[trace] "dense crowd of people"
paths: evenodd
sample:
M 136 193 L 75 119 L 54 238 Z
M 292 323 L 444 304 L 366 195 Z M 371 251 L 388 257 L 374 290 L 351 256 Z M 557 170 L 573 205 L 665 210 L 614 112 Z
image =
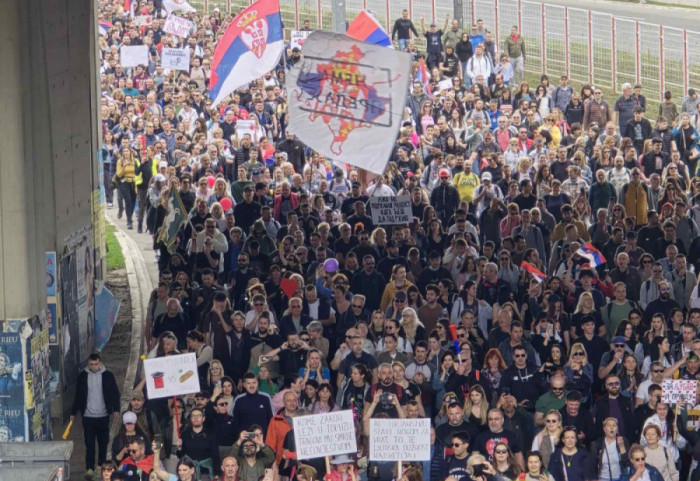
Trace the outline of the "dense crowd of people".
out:
M 197 355 L 201 392 L 176 399 L 148 399 L 143 380 L 133 388 L 128 410 L 120 414 L 112 378 L 95 353 L 81 378 L 74 412 L 84 416 L 88 474 L 96 479 L 270 481 L 281 479 L 342 481 L 399 479 L 395 464 L 368 460 L 369 418 L 430 418 L 432 460 L 403 467 L 400 481 L 586 481 L 590 480 L 673 481 L 699 479 L 700 437 L 691 421 L 694 405 L 662 402 L 664 379 L 700 380 L 700 296 L 696 272 L 700 267 L 700 179 L 697 175 L 700 99 L 692 88 L 680 106 L 669 92 L 652 114 L 640 86 L 622 85 L 622 96 L 609 103 L 596 85 L 573 88 L 564 74 L 552 85 L 545 74 L 533 88 L 523 79 L 527 45 L 516 26 L 500 44 L 489 29 L 489 19 L 464 27 L 448 16 L 442 29 L 421 17 L 420 32 L 405 11 L 391 29 L 397 47 L 412 54 L 416 74 L 386 173 L 368 185 L 357 170 L 316 153 L 288 131 L 285 74 L 302 59 L 299 49 L 287 49 L 278 67 L 214 107 L 208 93 L 215 44 L 235 15 L 225 12 L 183 14 L 196 25 L 185 39 L 166 34 L 160 2 L 140 1 L 136 13 L 154 16 L 148 26 L 137 26 L 120 1 L 100 0 L 100 19 L 113 24 L 100 39 L 101 71 L 102 160 L 108 209 L 115 203 L 130 227 L 153 237 L 160 277 L 147 309 L 144 333 L 149 358 L 192 352 Z M 296 459 L 292 418 L 338 410 L 353 410 L 358 451 L 332 459 Z M 413 220 L 407 225 L 374 225 L 368 198 L 374 195 L 410 195 Z M 160 235 L 171 190 L 176 188 L 189 217 L 170 249 Z M 188 71 L 167 71 L 159 61 L 163 46 L 190 48 L 192 65 Z M 118 55 L 122 45 L 148 45 L 149 65 L 123 69 Z M 122 424 L 107 456 L 109 415 Z M 422 35 L 428 47 L 420 52 L 415 42 Z

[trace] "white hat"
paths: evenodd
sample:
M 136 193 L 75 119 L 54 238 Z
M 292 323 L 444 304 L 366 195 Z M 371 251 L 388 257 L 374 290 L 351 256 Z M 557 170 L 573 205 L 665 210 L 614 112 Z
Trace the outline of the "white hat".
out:
M 164 182 L 167 180 L 165 176 L 161 174 L 156 174 L 158 175 L 154 176 L 154 182 Z
M 168 163 L 165 161 L 161 161 L 158 167 L 159 169 L 166 168 L 168 167 Z
M 345 464 L 353 464 L 355 461 L 352 459 L 346 454 L 341 454 L 343 455 L 336 456 L 331 462 L 330 460 L 330 464 L 336 465 Z
M 488 180 L 491 181 L 492 179 L 492 174 L 489 172 L 486 172 L 482 173 L 482 181 Z
M 130 411 L 126 411 L 123 415 L 123 423 L 126 424 L 130 423 L 135 424 L 137 421 L 137 416 L 134 412 Z

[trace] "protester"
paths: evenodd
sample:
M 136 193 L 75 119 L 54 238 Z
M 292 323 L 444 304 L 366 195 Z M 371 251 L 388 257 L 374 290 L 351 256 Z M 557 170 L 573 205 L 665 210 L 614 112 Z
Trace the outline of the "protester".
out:
M 698 440 L 684 418 L 659 399 L 666 379 L 698 379 L 698 269 L 697 188 L 698 133 L 690 116 L 698 109 L 694 88 L 680 107 L 669 94 L 659 112 L 664 122 L 652 129 L 644 97 L 628 83 L 610 105 L 599 86 L 577 86 L 561 71 L 555 88 L 544 75 L 533 88 L 523 78 L 531 54 L 526 32 L 515 25 L 497 39 L 494 18 L 465 25 L 447 15 L 443 25 L 420 14 L 421 39 L 408 8 L 390 22 L 399 47 L 413 56 L 417 67 L 386 174 L 368 182 L 365 171 L 314 151 L 292 132 L 288 111 L 289 68 L 304 62 L 303 51 L 290 47 L 275 68 L 212 105 L 213 54 L 235 16 L 231 11 L 176 13 L 194 23 L 187 41 L 165 32 L 161 1 L 145 0 L 134 6 L 137 16 L 154 16 L 151 25 L 135 25 L 134 15 L 108 1 L 99 2 L 99 20 L 112 24 L 100 39 L 104 182 L 114 175 L 118 205 L 138 237 L 145 217 L 159 258 L 160 284 L 147 309 L 144 334 L 154 358 L 186 352 L 196 353 L 203 393 L 180 399 L 182 426 L 166 404 L 135 391 L 113 446 L 113 460 L 167 480 L 194 481 L 210 475 L 226 481 L 273 481 L 272 465 L 291 479 L 344 481 L 501 480 L 549 481 L 610 480 L 676 481 L 696 465 L 682 450 Z M 426 471 L 411 467 L 400 479 L 390 466 L 366 461 L 371 418 L 429 418 L 435 437 Z M 99 465 L 105 464 L 110 412 L 118 420 L 120 396 L 112 377 L 93 356 L 80 376 L 73 413 L 83 414 L 88 474 L 94 475 L 96 439 Z M 322 460 L 296 460 L 294 419 L 346 409 L 353 411 L 359 451 L 335 457 L 329 473 Z M 395 194 L 410 195 L 410 216 L 401 225 L 384 222 L 372 206 L 375 197 Z M 163 47 L 189 48 L 192 58 L 188 71 L 163 68 Z M 121 45 L 145 45 L 150 53 L 148 65 L 122 68 Z M 172 203 L 184 205 L 182 225 L 172 225 Z M 151 443 L 162 435 L 165 443 L 148 462 Z M 662 465 L 666 451 L 674 467 Z

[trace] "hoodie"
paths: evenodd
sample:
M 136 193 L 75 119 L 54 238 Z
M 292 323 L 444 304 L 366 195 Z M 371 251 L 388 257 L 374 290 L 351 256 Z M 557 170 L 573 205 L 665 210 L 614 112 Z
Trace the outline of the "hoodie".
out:
M 102 385 L 102 376 L 106 369 L 104 365 L 100 365 L 99 370 L 95 373 L 91 371 L 87 366 L 84 371 L 87 373 L 87 381 L 88 385 L 87 394 L 87 402 L 84 414 L 85 417 L 95 418 L 107 416 L 108 414 L 103 394 Z

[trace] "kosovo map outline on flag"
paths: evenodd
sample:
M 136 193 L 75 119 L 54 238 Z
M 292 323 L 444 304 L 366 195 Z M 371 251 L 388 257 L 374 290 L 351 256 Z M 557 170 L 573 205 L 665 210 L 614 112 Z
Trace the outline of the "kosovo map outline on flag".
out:
M 300 73 L 298 83 L 302 92 L 307 93 L 308 99 L 299 95 L 298 100 L 307 107 L 303 108 L 309 112 L 309 120 L 314 122 L 319 116 L 334 136 L 330 149 L 336 156 L 342 154 L 343 145 L 354 130 L 367 127 L 372 124 L 387 125 L 376 120 L 384 113 L 391 102 L 390 98 L 379 96 L 374 84 L 368 82 L 360 67 L 369 67 L 360 63 L 365 54 L 354 44 L 349 51 L 335 51 L 335 60 L 322 59 L 325 62 L 310 62 L 309 67 Z M 308 56 L 305 60 L 315 60 Z M 357 116 L 358 109 L 362 116 Z M 391 82 L 388 75 L 387 82 Z

